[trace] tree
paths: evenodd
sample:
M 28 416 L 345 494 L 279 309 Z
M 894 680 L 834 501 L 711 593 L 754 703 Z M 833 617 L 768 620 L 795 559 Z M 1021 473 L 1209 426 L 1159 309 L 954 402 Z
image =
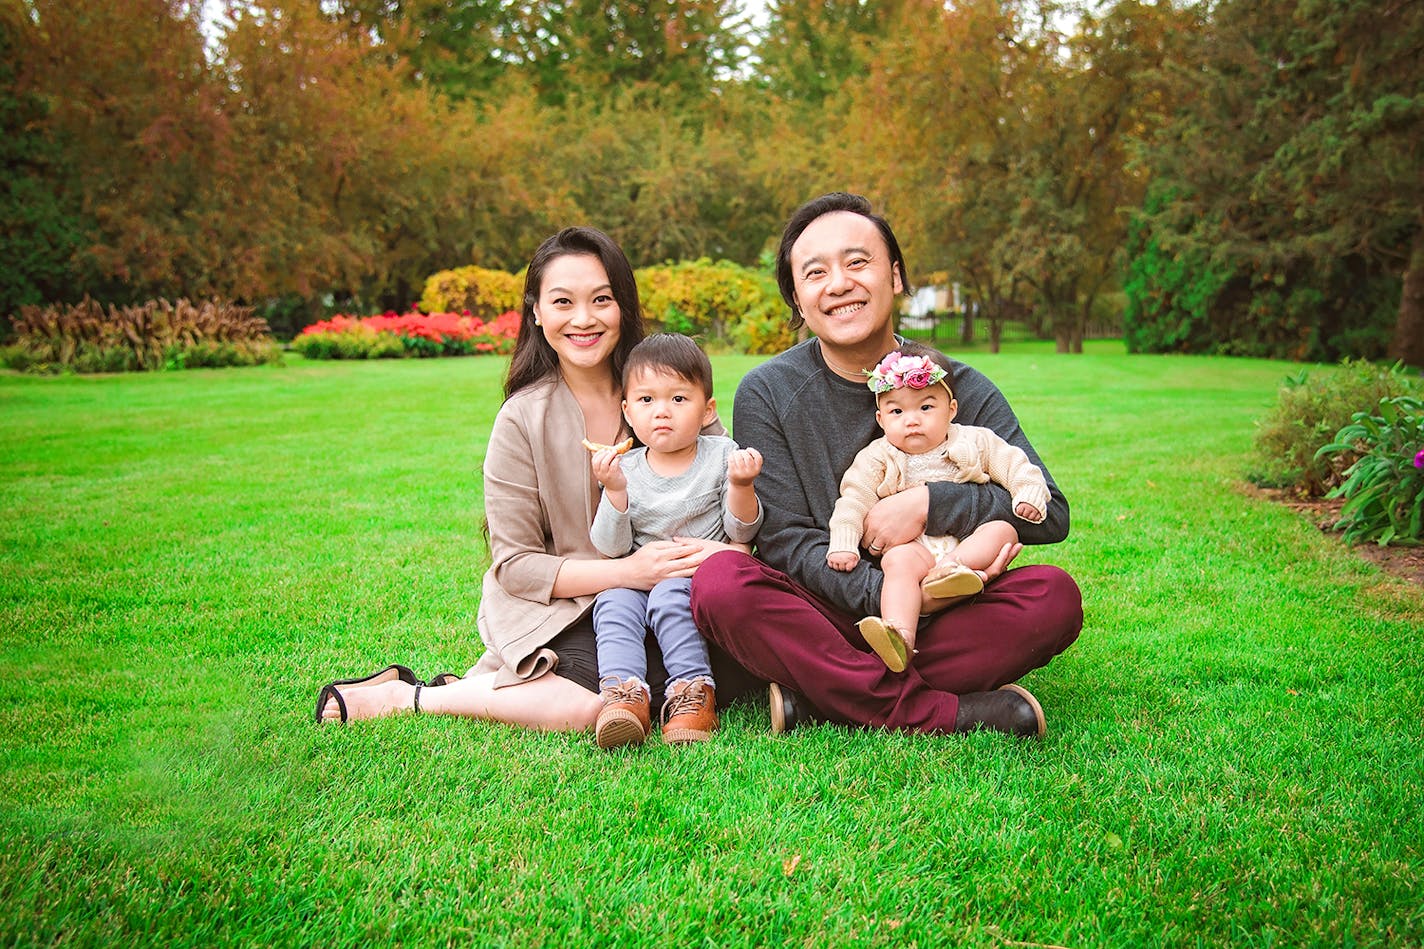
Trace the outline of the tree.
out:
M 51 105 L 34 90 L 25 73 L 35 66 L 30 57 L 37 44 L 31 34 L 37 27 L 19 11 L 9 6 L 0 7 L 0 162 L 7 171 L 0 183 L 0 316 L 13 316 L 21 306 L 80 299 L 74 257 L 90 240 L 92 224 L 82 216 L 72 188 L 73 173 L 66 167 L 65 154 L 50 125 Z
M 1378 324 L 1374 307 L 1359 304 L 1379 299 L 1382 278 L 1403 279 L 1388 351 L 1412 365 L 1424 365 L 1424 179 L 1419 175 L 1424 128 L 1424 11 L 1418 3 L 1302 0 L 1226 0 L 1211 9 L 1211 33 L 1188 46 L 1172 74 L 1182 101 L 1189 104 L 1158 136 L 1144 157 L 1160 183 L 1144 220 L 1144 253 L 1201 261 L 1197 269 L 1220 285 L 1205 307 L 1208 315 L 1223 309 L 1245 315 L 1248 344 L 1275 348 L 1295 338 L 1292 355 L 1319 358 L 1355 353 Z M 1142 295 L 1149 304 L 1171 307 L 1171 296 L 1149 282 Z
M 721 82 L 734 76 L 739 64 L 741 43 L 736 32 L 739 10 L 736 0 L 635 0 L 611 4 L 602 0 L 527 0 L 516 5 L 511 47 L 516 59 L 533 71 L 535 84 L 545 104 L 581 103 L 585 107 L 598 107 L 612 95 L 675 106 L 690 116 L 713 95 Z
M 89 276 L 87 289 L 107 299 L 123 301 L 188 289 L 176 273 L 205 273 L 219 268 L 223 250 L 203 228 L 205 184 L 213 175 L 213 159 L 227 123 L 216 105 L 220 91 L 208 78 L 196 12 L 177 0 L 115 0 L 102 4 L 74 4 L 52 0 L 30 0 L 25 61 L 26 89 L 49 105 L 42 127 L 64 155 L 49 168 L 52 193 L 72 196 L 90 239 L 72 257 L 73 272 Z
M 229 25 L 217 50 L 214 70 L 222 77 L 223 107 L 235 146 L 221 152 L 223 185 L 214 196 L 215 217 L 211 224 L 229 246 L 231 254 L 221 272 L 229 292 L 246 299 L 293 295 L 312 300 L 331 292 L 357 306 L 407 306 L 417 297 L 425 276 L 435 270 L 467 261 L 472 245 L 470 188 L 487 182 L 471 169 L 491 147 L 503 147 L 503 141 L 483 138 L 474 130 L 476 115 L 456 115 L 433 93 L 410 80 L 407 62 L 374 56 L 369 35 L 301 0 L 230 4 Z
M 496 89 L 520 67 L 516 31 L 519 25 L 518 12 L 500 0 L 333 0 L 323 7 L 352 36 L 366 41 L 376 58 L 388 66 L 405 63 L 410 78 L 456 100 L 479 99 Z
M 876 45 L 888 31 L 899 5 L 898 0 L 774 0 L 767 4 L 768 20 L 755 47 L 757 82 L 780 101 L 794 103 L 801 110 L 817 109 L 828 99 L 842 92 L 848 82 L 863 78 Z
M 1083 15 L 1071 37 L 1058 32 L 1059 9 L 1051 3 L 1009 0 L 968 0 L 949 9 L 931 1 L 906 6 L 892 33 L 898 38 L 879 49 L 870 77 L 857 103 L 858 126 L 878 130 L 870 151 L 877 187 L 899 219 L 911 221 L 909 244 L 919 257 L 964 279 L 985 309 L 995 341 L 1003 319 L 1031 301 L 1063 351 L 1081 351 L 1083 331 L 1096 296 L 1116 278 L 1127 227 L 1121 208 L 1138 201 L 1144 181 L 1127 166 L 1126 138 L 1150 120 L 1151 85 L 1147 80 L 1177 19 L 1169 5 L 1120 1 L 1101 17 Z

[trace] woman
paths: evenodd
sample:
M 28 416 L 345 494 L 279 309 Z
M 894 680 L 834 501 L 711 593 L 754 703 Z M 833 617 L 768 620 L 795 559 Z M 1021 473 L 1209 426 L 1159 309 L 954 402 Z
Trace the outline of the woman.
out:
M 335 681 L 320 691 L 316 714 L 319 722 L 372 718 L 407 711 L 465 716 L 551 730 L 590 729 L 600 711 L 596 651 L 590 613 L 595 596 L 607 588 L 649 589 L 666 578 L 689 577 L 707 556 L 727 546 L 701 540 L 655 542 L 619 560 L 602 560 L 588 534 L 600 494 L 582 440 L 613 445 L 629 436 L 621 411 L 623 363 L 645 334 L 633 271 L 621 249 L 605 233 L 589 227 L 570 227 L 547 239 L 534 254 L 527 271 L 520 329 L 505 385 L 505 401 L 493 425 L 484 465 L 485 502 L 492 566 L 485 575 L 477 622 L 486 651 L 467 677 L 442 676 L 428 686 L 404 666 L 392 666 L 364 679 Z M 718 681 L 750 681 L 714 650 Z M 649 679 L 663 673 L 657 655 L 650 655 Z M 719 421 L 708 432 L 722 433 Z

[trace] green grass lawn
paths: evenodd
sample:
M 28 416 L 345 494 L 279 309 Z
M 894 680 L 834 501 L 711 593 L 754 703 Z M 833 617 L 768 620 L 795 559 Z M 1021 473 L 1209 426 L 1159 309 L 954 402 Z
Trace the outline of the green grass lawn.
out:
M 820 727 L 774 738 L 762 703 L 734 707 L 714 742 L 673 752 L 657 741 L 634 753 L 604 754 L 590 740 L 449 719 L 411 717 L 321 730 L 310 719 L 322 683 L 400 660 L 424 674 L 469 667 L 480 649 L 474 623 L 482 567 L 480 466 L 504 364 L 495 358 L 343 364 L 289 360 L 287 367 L 84 378 L 0 378 L 0 944 L 887 946 L 1419 945 L 1424 942 L 1423 608 L 1419 591 L 1380 573 L 1290 511 L 1239 493 L 1254 426 L 1292 365 L 1253 360 L 1130 356 L 1103 342 L 1074 357 L 1030 345 L 970 360 L 1001 384 L 1074 508 L 1070 541 L 1023 557 L 1065 566 L 1083 586 L 1087 624 L 1076 647 L 1024 681 L 1044 703 L 1051 732 L 1038 744 L 985 735 L 931 738 Z M 723 355 L 715 361 L 724 418 L 738 378 L 756 359 Z

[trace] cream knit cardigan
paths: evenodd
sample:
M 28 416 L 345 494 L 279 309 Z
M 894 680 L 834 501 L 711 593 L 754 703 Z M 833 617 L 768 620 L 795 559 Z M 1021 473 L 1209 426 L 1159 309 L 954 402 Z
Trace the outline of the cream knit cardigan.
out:
M 946 442 L 929 453 L 942 463 L 912 478 L 908 475 L 910 455 L 893 446 L 882 436 L 861 449 L 841 480 L 841 492 L 830 521 L 830 552 L 857 552 L 862 538 L 865 517 L 876 501 L 930 480 L 1002 484 L 1010 493 L 1014 504 L 1027 501 L 1039 514 L 1031 523 L 1040 523 L 1045 517 L 1050 496 L 1045 477 L 1021 449 L 1008 443 L 989 428 L 951 424 Z

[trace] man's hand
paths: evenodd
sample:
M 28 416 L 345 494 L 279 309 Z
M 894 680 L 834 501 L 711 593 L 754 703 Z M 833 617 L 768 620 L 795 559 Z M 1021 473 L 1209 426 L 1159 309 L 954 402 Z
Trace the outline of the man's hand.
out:
M 889 548 L 915 540 L 924 532 L 928 514 L 929 498 L 928 486 L 920 485 L 879 500 L 867 514 L 864 525 L 863 543 L 870 552 L 877 555 Z
M 992 563 L 983 570 L 986 585 L 1004 573 L 1009 563 L 1023 550 L 1022 543 L 1011 543 L 1003 546 Z M 927 614 L 941 611 L 962 599 L 964 597 L 944 598 L 932 598 L 922 591 L 922 599 L 921 614 Z

